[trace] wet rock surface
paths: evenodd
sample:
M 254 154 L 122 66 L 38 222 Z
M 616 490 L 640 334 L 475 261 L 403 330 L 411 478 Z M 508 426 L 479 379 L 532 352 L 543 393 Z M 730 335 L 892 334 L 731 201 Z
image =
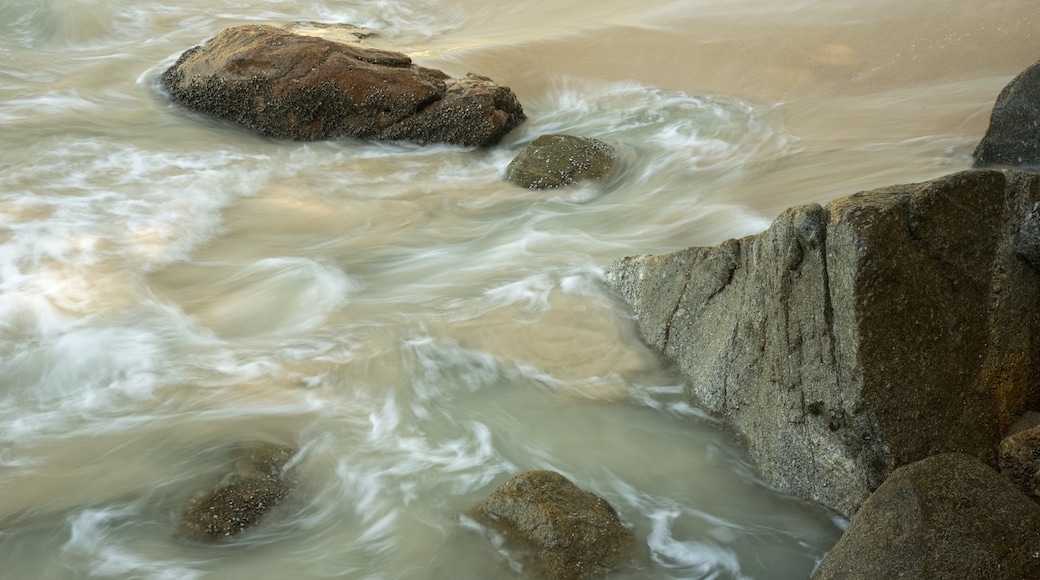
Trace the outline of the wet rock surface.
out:
M 1017 251 L 1020 225 L 1040 197 L 1040 177 L 1028 173 L 973 170 L 919 184 L 890 187 L 786 211 L 764 233 L 706 248 L 690 248 L 666 255 L 623 258 L 608 268 L 605 280 L 632 305 L 645 341 L 679 364 L 692 402 L 727 421 L 748 446 L 750 457 L 767 480 L 779 488 L 851 516 L 894 469 L 938 453 L 958 451 L 993 459 L 1002 434 L 1024 411 L 1040 407 L 1040 309 L 1036 308 L 1040 276 Z
M 1016 580 L 1040 577 L 1040 508 L 988 467 L 973 457 L 962 454 L 940 454 L 896 470 L 864 504 L 835 548 L 826 556 L 812 576 L 813 580 L 905 578 L 919 580 L 973 579 L 982 580 Z
M 999 95 L 992 110 L 988 130 L 974 152 L 976 167 L 999 165 L 1025 166 L 1035 169 L 1040 169 L 1040 62 L 1021 73 L 1006 86 Z
M 443 72 L 414 65 L 407 55 L 351 42 L 369 33 L 363 29 L 306 23 L 287 30 L 259 24 L 229 28 L 204 44 L 188 50 L 159 79 L 174 101 L 194 110 L 230 120 L 267 136 L 307 141 L 344 137 L 482 146 L 494 144 L 525 118 L 521 105 L 512 91 L 485 77 L 471 74 L 461 79 L 451 79 Z
M 1009 435 L 1002 440 L 998 455 L 998 463 L 1001 474 L 1022 491 L 1036 501 L 1040 501 L 1040 424 Z
M 556 134 L 541 136 L 524 148 L 521 153 L 508 165 L 505 176 L 506 180 L 526 188 L 538 190 L 562 187 L 585 181 L 604 182 L 615 170 L 619 162 L 615 148 L 607 142 L 598 139 Z
M 291 475 L 285 472 L 296 451 L 285 447 L 267 443 L 255 443 L 237 450 L 233 473 L 229 474 L 216 488 L 195 498 L 187 507 L 182 514 L 178 529 L 179 534 L 192 541 L 207 543 L 215 543 L 228 540 L 257 525 L 266 514 L 285 499 L 293 486 Z
M 561 474 L 551 471 L 532 471 L 517 476 L 500 486 L 485 500 L 470 510 L 470 514 L 479 521 L 503 533 L 510 542 L 529 548 L 534 553 L 523 563 L 528 576 L 553 580 L 576 580 L 600 577 L 625 564 L 634 554 L 635 542 L 632 532 L 621 523 L 614 508 L 602 498 L 579 488 Z

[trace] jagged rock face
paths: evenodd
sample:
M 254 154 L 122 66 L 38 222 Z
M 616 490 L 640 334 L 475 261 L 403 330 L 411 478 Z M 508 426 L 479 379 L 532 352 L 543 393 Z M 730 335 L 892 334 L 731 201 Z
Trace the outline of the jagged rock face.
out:
M 236 450 L 234 472 L 226 476 L 223 482 L 214 489 L 195 498 L 182 513 L 178 531 L 183 537 L 197 542 L 214 543 L 232 539 L 259 523 L 264 516 L 287 497 L 293 485 L 292 478 L 285 472 L 295 453 L 292 449 L 268 443 L 255 443 Z
M 633 306 L 644 340 L 680 365 L 692 401 L 728 421 L 748 446 L 750 457 L 770 484 L 850 516 L 896 467 L 939 453 L 958 451 L 991 458 L 1003 432 L 1023 411 L 1040 407 L 1040 309 L 1035 308 L 1040 278 L 1020 255 L 1020 226 L 1040 195 L 1040 176 L 977 170 L 952 175 L 924 184 L 889 187 L 836 200 L 825 208 L 813 204 L 788 210 L 764 233 L 706 248 L 691 248 L 667 255 L 623 258 L 608 269 L 605 280 Z
M 1021 73 L 1006 86 L 998 96 L 991 114 L 990 123 L 986 133 L 974 152 L 975 167 L 983 167 L 993 165 L 1010 165 L 1040 168 L 1040 63 L 1036 63 Z
M 896 470 L 864 504 L 835 548 L 826 556 L 812 576 L 813 580 L 904 578 L 919 580 L 1015 580 L 1040 577 L 1040 509 L 994 471 L 974 458 L 963 454 L 940 454 Z
M 175 101 L 189 108 L 236 122 L 264 135 L 299 140 L 315 140 L 346 137 L 482 146 L 494 144 L 525 118 L 521 105 L 511 90 L 475 74 L 455 81 L 440 71 L 415 66 L 407 55 L 351 43 L 337 42 L 311 34 L 298 34 L 270 26 L 249 25 L 227 29 L 208 42 L 185 52 L 178 61 L 161 75 L 160 82 Z
M 506 172 L 506 180 L 526 188 L 539 190 L 561 187 L 584 181 L 603 181 L 614 171 L 618 161 L 618 155 L 612 146 L 602 140 L 565 135 L 543 135 L 528 145 L 508 166 Z
M 556 580 L 579 580 L 600 577 L 627 562 L 633 554 L 635 545 L 633 533 L 621 523 L 615 510 L 602 498 L 580 489 L 561 474 L 551 471 L 532 471 L 517 476 L 500 486 L 487 499 L 469 511 L 475 518 L 501 531 L 511 541 L 534 549 L 534 557 L 527 562 L 524 569 L 533 576 Z

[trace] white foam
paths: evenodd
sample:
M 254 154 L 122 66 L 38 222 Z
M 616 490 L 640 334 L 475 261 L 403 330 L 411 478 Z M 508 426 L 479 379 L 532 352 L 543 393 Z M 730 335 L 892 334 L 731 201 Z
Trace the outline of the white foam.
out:
M 759 106 L 731 97 L 690 95 L 682 92 L 650 88 L 629 82 L 615 83 L 566 76 L 559 81 L 541 101 L 530 102 L 531 120 L 520 128 L 521 133 L 531 138 L 548 133 L 567 133 L 613 140 L 638 152 L 640 160 L 648 164 L 643 173 L 657 173 L 666 168 L 687 167 L 691 172 L 722 167 L 740 167 L 756 159 L 788 155 L 799 151 L 798 140 L 785 132 L 781 118 L 773 107 Z
M 118 531 L 142 517 L 137 505 L 132 504 L 106 508 L 85 509 L 70 515 L 67 520 L 70 531 L 69 540 L 60 548 L 65 558 L 85 561 L 85 569 L 91 576 L 111 578 L 146 578 L 158 580 L 190 580 L 204 577 L 203 572 L 183 566 L 180 562 L 157 559 L 151 554 L 138 554 L 126 544 L 126 536 Z
M 224 265 L 217 271 L 226 275 L 210 282 L 209 298 L 204 306 L 194 310 L 204 324 L 214 329 L 222 335 L 240 337 L 276 333 L 281 336 L 299 334 L 316 328 L 324 322 L 330 313 L 347 303 L 349 296 L 361 287 L 358 283 L 335 265 L 305 258 L 284 256 L 265 258 L 236 269 Z
M 496 306 L 516 305 L 530 312 L 545 312 L 549 307 L 549 294 L 556 286 L 555 281 L 547 274 L 537 274 L 527 278 L 495 287 L 486 291 L 485 296 Z
M 649 514 L 652 525 L 647 541 L 653 560 L 666 568 L 683 570 L 684 574 L 689 574 L 698 578 L 735 578 L 741 580 L 750 578 L 742 573 L 741 566 L 736 554 L 729 550 L 703 541 L 681 540 L 675 537 L 672 528 L 672 523 L 683 514 L 677 510 L 660 510 Z
M 219 232 L 220 211 L 238 196 L 249 195 L 261 187 L 270 176 L 266 156 L 253 156 L 228 150 L 182 152 L 147 150 L 106 138 L 68 139 L 44 142 L 27 155 L 33 163 L 17 164 L 0 178 L 0 186 L 20 199 L 19 203 L 35 203 L 49 206 L 53 212 L 44 219 L 9 225 L 12 242 L 20 246 L 19 257 L 67 259 L 90 262 L 99 258 L 95 249 L 101 241 L 114 245 L 110 253 L 138 259 L 138 267 L 149 269 L 187 257 L 193 249 Z M 88 249 L 82 246 L 83 239 L 95 239 Z

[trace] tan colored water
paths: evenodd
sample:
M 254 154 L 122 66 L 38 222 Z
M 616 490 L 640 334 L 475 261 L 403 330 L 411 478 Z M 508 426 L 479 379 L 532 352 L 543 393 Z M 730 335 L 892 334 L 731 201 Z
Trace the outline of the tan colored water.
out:
M 999 89 L 1040 55 L 1040 19 L 1029 0 L 821 1 L 480 2 L 288 0 L 5 0 L 0 7 L 0 477 L 0 554 L 6 578 L 131 578 L 509 578 L 514 564 L 458 515 L 511 475 L 528 469 L 555 468 L 610 501 L 641 539 L 641 555 L 619 578 L 804 578 L 841 532 L 829 513 L 767 490 L 720 427 L 681 400 L 681 379 L 642 345 L 626 308 L 600 285 L 601 269 L 616 257 L 712 243 L 761 230 L 783 208 L 967 168 Z M 500 146 L 486 151 L 350 142 L 303 144 L 271 141 L 170 106 L 155 90 L 155 76 L 181 52 L 231 25 L 294 20 L 348 21 L 379 29 L 384 43 L 455 75 L 478 72 L 515 88 L 531 118 Z M 225 472 L 227 448 L 254 439 L 299 446 L 300 487 L 258 530 L 218 549 L 185 544 L 171 533 L 186 501 Z M 503 168 L 526 142 L 547 131 L 612 138 L 627 148 L 628 172 L 610 188 L 529 193 L 501 182 Z

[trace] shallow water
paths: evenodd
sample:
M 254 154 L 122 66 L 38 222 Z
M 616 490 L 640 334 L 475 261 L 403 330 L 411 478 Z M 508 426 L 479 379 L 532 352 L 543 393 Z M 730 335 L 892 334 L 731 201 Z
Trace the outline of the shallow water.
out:
M 783 208 L 967 168 L 997 92 L 1040 54 L 1040 18 L 1027 0 L 882 2 L 652 0 L 648 2 L 459 1 L 6 0 L 0 7 L 0 464 L 0 559 L 9 578 L 508 578 L 516 564 L 459 515 L 512 475 L 530 469 L 555 469 L 609 500 L 640 538 L 641 554 L 618 578 L 804 578 L 842 532 L 840 519 L 763 486 L 723 428 L 684 401 L 680 376 L 643 346 L 626 306 L 601 285 L 602 268 L 618 257 L 706 244 L 761 231 Z M 454 75 L 475 71 L 515 88 L 530 118 L 501 145 L 487 150 L 346 141 L 303 144 L 269 140 L 168 104 L 156 88 L 156 76 L 182 52 L 232 24 L 343 20 L 377 29 L 382 43 Z M 181 509 L 228 470 L 228 449 L 256 440 L 298 446 L 299 488 L 254 531 L 220 548 L 191 545 L 173 534 Z M 608 186 L 533 193 L 501 182 L 503 169 L 524 144 L 549 131 L 610 138 L 624 147 L 627 171 Z

